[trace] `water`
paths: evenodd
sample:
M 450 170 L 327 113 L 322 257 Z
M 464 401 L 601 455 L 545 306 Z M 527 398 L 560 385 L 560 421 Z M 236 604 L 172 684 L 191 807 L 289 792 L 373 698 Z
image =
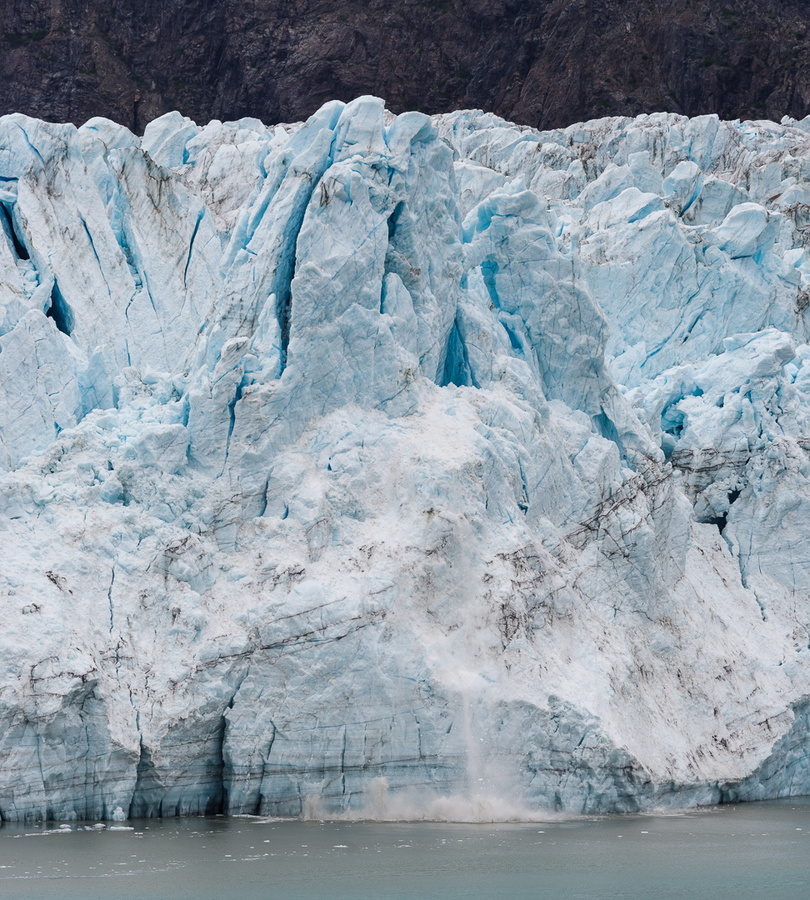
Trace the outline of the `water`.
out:
M 275 898 L 306 900 L 399 900 L 403 898 L 440 898 L 444 900 L 596 900 L 679 898 L 806 900 L 810 895 L 810 797 L 791 801 L 727 806 L 687 813 L 514 824 L 306 822 L 234 818 L 144 820 L 126 823 L 133 830 L 87 830 L 81 825 L 59 831 L 53 826 L 4 826 L 0 832 L 0 898 L 30 898 L 145 900 L 253 900 Z

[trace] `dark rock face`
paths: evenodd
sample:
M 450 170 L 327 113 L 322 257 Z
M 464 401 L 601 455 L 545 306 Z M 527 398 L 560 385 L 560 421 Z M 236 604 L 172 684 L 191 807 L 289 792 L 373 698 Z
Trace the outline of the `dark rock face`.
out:
M 714 111 L 726 118 L 802 117 L 810 111 L 810 2 L 803 0 L 641 0 L 366 0 L 5 0 L 0 11 L 0 113 L 19 111 L 47 119 L 81 122 L 94 115 L 105 115 L 138 130 L 154 116 L 175 108 L 199 121 L 255 116 L 268 122 L 300 120 L 330 98 L 350 99 L 365 92 L 383 96 L 392 110 L 419 109 L 432 113 L 462 107 L 486 108 L 517 122 L 550 128 L 598 116 L 666 110 L 692 115 Z

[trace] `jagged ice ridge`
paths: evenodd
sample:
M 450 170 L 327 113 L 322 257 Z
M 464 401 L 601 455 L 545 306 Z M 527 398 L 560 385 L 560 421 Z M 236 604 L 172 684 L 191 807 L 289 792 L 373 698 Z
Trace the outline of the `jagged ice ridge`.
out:
M 94 119 L 78 129 L 13 115 L 0 119 L 0 664 L 0 817 L 10 820 L 213 812 L 299 815 L 313 801 L 326 815 L 363 809 L 385 784 L 391 798 L 509 797 L 526 810 L 617 811 L 809 792 L 810 388 L 809 122 L 730 122 L 665 114 L 600 120 L 542 134 L 479 112 L 392 116 L 368 97 L 325 106 L 304 124 L 266 127 L 254 119 L 198 126 L 174 112 L 149 124 L 142 139 L 108 120 Z

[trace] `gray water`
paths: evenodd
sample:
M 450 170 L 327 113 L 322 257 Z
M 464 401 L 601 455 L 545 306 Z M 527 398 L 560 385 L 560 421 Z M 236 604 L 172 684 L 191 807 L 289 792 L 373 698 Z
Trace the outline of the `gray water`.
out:
M 126 822 L 129 831 L 83 825 L 0 828 L 0 899 L 29 898 L 143 900 L 249 900 L 271 898 L 302 900 L 398 900 L 404 898 L 551 900 L 610 898 L 680 898 L 808 900 L 810 893 L 810 799 L 728 806 L 677 814 L 595 818 L 525 824 L 306 822 L 217 817 Z

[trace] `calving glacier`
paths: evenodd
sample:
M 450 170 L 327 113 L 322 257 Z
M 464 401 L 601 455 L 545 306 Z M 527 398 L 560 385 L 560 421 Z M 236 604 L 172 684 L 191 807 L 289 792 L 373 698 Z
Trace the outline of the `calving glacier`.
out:
M 618 811 L 810 792 L 810 461 L 810 254 L 810 122 L 729 122 L 664 114 L 606 119 L 541 133 L 477 112 L 389 115 L 378 98 L 328 104 L 303 124 L 268 127 L 253 119 L 199 126 L 175 112 L 150 123 L 141 139 L 110 121 L 95 118 L 78 129 L 13 115 L 0 119 L 0 616 L 0 815 L 7 820 L 217 813 L 356 814 L 389 801 L 416 816 L 450 796 L 483 806 L 491 796 L 525 810 Z

